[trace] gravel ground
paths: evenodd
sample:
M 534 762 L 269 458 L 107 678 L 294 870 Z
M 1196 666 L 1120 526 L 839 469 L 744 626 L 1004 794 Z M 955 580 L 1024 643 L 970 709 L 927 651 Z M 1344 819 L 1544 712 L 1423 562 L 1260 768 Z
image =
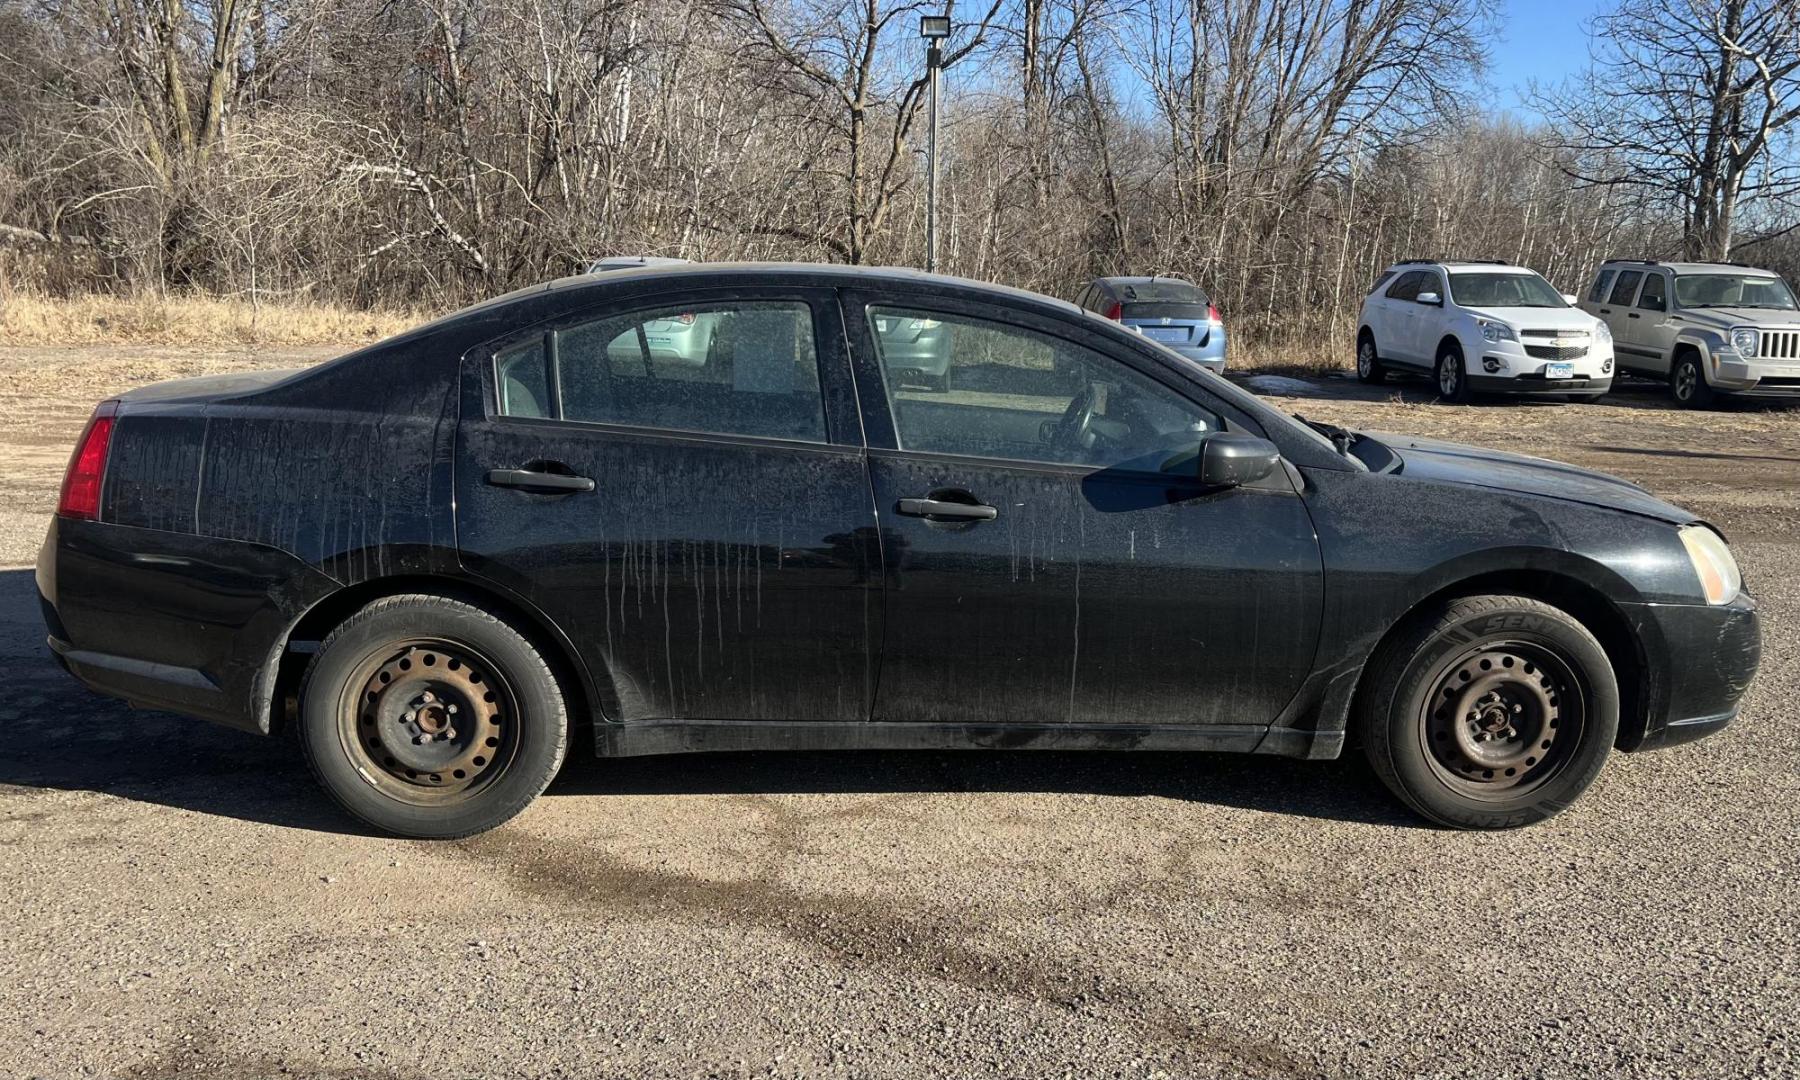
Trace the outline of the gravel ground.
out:
M 1800 559 L 1800 413 L 1763 408 L 1704 415 L 1673 413 L 1650 389 L 1622 392 L 1610 406 L 1432 406 L 1419 386 L 1376 392 L 1331 380 L 1285 405 L 1325 419 L 1543 453 L 1621 473 L 1708 515 L 1731 535 L 1767 616 L 1765 664 L 1738 724 L 1703 744 L 1611 760 L 1595 788 L 1568 814 L 1525 832 L 1468 836 L 1424 827 L 1396 807 L 1362 764 L 1167 754 L 852 753 L 576 761 L 536 806 L 503 830 L 463 843 L 427 844 L 367 836 L 315 791 L 290 741 L 258 738 L 100 700 L 54 669 L 44 654 L 29 569 L 0 569 L 0 719 L 13 734 L 0 758 L 1 1076 L 229 1077 L 1049 1076 L 1190 1077 L 1791 1077 L 1800 1072 L 1800 741 L 1795 735 Z M 31 560 L 67 449 L 91 401 L 124 385 L 180 374 L 317 358 L 145 350 L 0 349 L 0 568 Z

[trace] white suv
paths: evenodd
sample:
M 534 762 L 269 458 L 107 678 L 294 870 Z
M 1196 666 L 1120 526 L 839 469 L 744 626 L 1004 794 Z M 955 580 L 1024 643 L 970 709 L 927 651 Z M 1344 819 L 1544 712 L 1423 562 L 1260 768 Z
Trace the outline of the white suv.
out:
M 1494 262 L 1407 260 L 1385 270 L 1362 305 L 1357 341 L 1357 373 L 1364 382 L 1380 383 L 1389 371 L 1410 370 L 1433 375 L 1444 400 L 1465 402 L 1472 393 L 1557 394 L 1576 400 L 1594 401 L 1610 389 L 1614 366 L 1613 340 L 1606 323 L 1574 306 L 1576 297 L 1559 294 L 1543 277 L 1530 269 Z

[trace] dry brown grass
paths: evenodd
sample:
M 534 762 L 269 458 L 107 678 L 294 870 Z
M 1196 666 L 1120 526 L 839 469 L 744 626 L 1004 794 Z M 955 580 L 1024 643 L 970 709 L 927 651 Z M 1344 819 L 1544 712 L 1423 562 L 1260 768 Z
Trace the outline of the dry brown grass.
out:
M 1315 340 L 1279 342 L 1245 342 L 1240 338 L 1229 340 L 1228 364 L 1231 370 L 1302 376 L 1316 376 L 1349 369 L 1353 366 L 1353 355 L 1349 345 L 1322 336 Z
M 323 304 L 251 304 L 245 301 L 201 296 L 131 297 L 88 295 L 61 299 L 25 294 L 0 295 L 0 345 L 168 344 L 173 345 L 351 345 L 378 340 L 426 321 L 432 313 L 417 311 L 365 311 Z

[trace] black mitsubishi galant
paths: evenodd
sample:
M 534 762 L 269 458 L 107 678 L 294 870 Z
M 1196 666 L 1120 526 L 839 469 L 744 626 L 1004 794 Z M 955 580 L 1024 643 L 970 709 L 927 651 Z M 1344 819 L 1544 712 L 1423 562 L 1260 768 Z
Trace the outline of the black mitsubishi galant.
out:
M 701 265 L 618 271 L 520 290 L 309 370 L 167 382 L 100 403 L 74 454 L 36 573 L 53 651 L 77 678 L 100 692 L 266 734 L 297 726 L 299 746 L 324 786 L 354 815 L 400 835 L 461 837 L 507 821 L 547 786 L 571 745 L 606 756 L 768 748 L 1069 748 L 1237 751 L 1330 759 L 1355 741 L 1401 800 L 1432 821 L 1470 829 L 1522 826 L 1561 811 L 1591 783 L 1609 752 L 1682 744 L 1727 725 L 1759 663 L 1758 619 L 1724 539 L 1705 523 L 1627 482 L 1539 459 L 1300 422 L 1110 321 L 1036 294 L 906 271 L 802 265 Z M 945 385 L 916 385 L 883 351 L 896 329 L 942 331 L 952 373 Z

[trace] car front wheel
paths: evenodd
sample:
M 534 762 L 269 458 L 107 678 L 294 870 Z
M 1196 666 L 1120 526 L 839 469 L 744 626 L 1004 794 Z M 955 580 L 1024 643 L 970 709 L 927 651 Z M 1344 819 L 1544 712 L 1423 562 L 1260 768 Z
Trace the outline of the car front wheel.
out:
M 1715 403 L 1715 392 L 1706 380 L 1700 358 L 1695 352 L 1685 352 L 1678 358 L 1671 374 L 1671 390 L 1674 400 L 1683 407 L 1703 409 L 1712 407 Z
M 1384 383 L 1386 377 L 1386 370 L 1380 360 L 1372 334 L 1364 333 L 1358 343 L 1356 360 L 1358 377 L 1363 383 L 1376 384 Z
M 563 761 L 567 738 L 566 706 L 556 679 L 538 650 L 512 626 L 474 605 L 439 596 L 418 594 L 377 599 L 328 634 L 307 670 L 300 697 L 300 739 L 305 756 L 322 785 L 353 815 L 384 831 L 416 838 L 456 838 L 488 830 L 515 816 L 545 788 Z
M 1374 656 L 1359 702 L 1357 722 L 1368 759 L 1385 784 L 1413 810 L 1439 824 L 1466 829 L 1512 828 L 1544 820 L 1563 810 L 1593 782 L 1614 743 L 1619 723 L 1619 690 L 1609 659 L 1595 637 L 1570 614 L 1534 599 L 1515 596 L 1480 596 L 1457 599 L 1414 623 Z
M 1469 401 L 1468 381 L 1461 352 L 1455 345 L 1446 345 L 1441 349 L 1436 362 L 1436 376 L 1440 397 L 1447 402 L 1462 403 Z

